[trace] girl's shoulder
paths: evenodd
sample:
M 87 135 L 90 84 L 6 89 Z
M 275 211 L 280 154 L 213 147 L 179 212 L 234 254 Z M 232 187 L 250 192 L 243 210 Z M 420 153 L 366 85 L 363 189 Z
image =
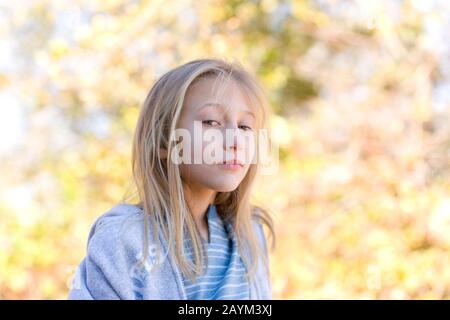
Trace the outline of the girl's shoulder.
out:
M 135 205 L 124 203 L 118 203 L 97 218 L 90 230 L 87 243 L 87 250 L 88 254 L 103 254 L 114 253 L 114 255 L 121 254 L 137 254 L 140 252 L 144 241 L 144 215 L 142 209 Z M 152 242 L 152 228 L 147 228 L 148 240 Z
M 135 205 L 124 203 L 118 203 L 98 217 L 91 228 L 91 232 L 96 232 L 103 228 L 112 228 L 124 226 L 125 223 L 129 223 L 133 221 L 137 222 L 138 221 L 143 219 L 143 210 Z
M 143 253 L 144 237 L 143 211 L 139 207 L 123 203 L 119 203 L 98 217 L 91 228 L 87 243 L 87 251 L 85 259 L 81 262 L 75 277 L 70 297 L 74 299 L 133 299 L 137 296 L 135 283 L 142 284 L 142 268 L 138 268 Z M 148 242 L 152 241 L 151 232 L 152 228 L 148 228 Z

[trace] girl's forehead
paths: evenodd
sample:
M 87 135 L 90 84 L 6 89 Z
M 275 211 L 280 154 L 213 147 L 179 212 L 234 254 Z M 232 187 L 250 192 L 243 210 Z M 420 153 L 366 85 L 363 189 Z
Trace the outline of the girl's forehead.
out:
M 246 91 L 245 86 L 235 80 L 232 80 L 220 82 L 213 78 L 208 78 L 200 80 L 190 87 L 185 98 L 186 106 L 193 111 L 196 111 L 206 105 L 238 108 L 241 109 L 246 109 L 249 111 L 255 112 L 253 104 L 251 100 L 249 92 Z
M 199 80 L 192 85 L 188 93 L 195 95 L 200 93 L 203 96 L 207 95 L 210 97 L 215 97 L 218 99 L 226 97 L 234 97 L 242 95 L 243 91 L 242 84 L 232 79 L 224 81 L 210 77 Z

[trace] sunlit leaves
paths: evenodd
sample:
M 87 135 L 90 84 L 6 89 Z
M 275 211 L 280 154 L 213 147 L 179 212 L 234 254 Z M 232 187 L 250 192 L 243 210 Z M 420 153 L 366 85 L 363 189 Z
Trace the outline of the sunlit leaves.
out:
M 280 146 L 280 169 L 275 176 L 262 177 L 255 190 L 255 198 L 274 213 L 278 234 L 278 249 L 271 253 L 271 268 L 275 298 L 450 298 L 450 278 L 449 259 L 450 132 L 448 54 L 448 6 L 422 1 L 225 1 L 84 1 L 61 2 L 48 0 L 21 6 L 13 5 L 3 13 L 0 36 L 8 49 L 0 58 L 0 87 L 16 100 L 4 99 L 1 108 L 14 108 L 24 114 L 25 136 L 2 156 L 0 187 L 0 298 L 65 298 L 76 266 L 84 255 L 88 230 L 95 218 L 121 199 L 129 185 L 131 140 L 140 107 L 153 82 L 169 69 L 189 60 L 209 56 L 238 59 L 261 80 L 276 114 L 271 120 L 274 141 Z M 12 130 L 5 130 L 16 112 L 7 111 L 3 122 L 4 136 L 12 139 Z

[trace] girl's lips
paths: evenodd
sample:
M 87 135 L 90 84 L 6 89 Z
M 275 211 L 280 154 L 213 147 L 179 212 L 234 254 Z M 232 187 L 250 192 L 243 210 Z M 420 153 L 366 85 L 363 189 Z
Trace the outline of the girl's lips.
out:
M 235 170 L 240 168 L 243 167 L 242 163 L 238 162 L 240 161 L 233 160 L 229 160 L 231 161 L 224 161 L 223 163 L 219 163 L 218 166 L 224 169 L 226 169 Z
M 219 167 L 223 169 L 234 170 L 236 170 L 242 168 L 242 165 L 237 163 L 221 163 L 223 164 L 218 164 Z
M 231 159 L 233 160 L 227 160 L 222 163 L 225 164 L 233 164 L 243 166 L 243 165 L 240 161 L 236 159 Z

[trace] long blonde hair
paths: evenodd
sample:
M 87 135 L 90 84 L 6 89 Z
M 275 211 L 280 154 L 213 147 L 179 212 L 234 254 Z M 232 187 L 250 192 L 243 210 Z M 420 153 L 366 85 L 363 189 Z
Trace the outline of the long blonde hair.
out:
M 179 167 L 170 161 L 170 157 L 161 158 L 161 150 L 166 150 L 169 156 L 174 145 L 170 138 L 175 131 L 187 91 L 196 82 L 207 77 L 212 77 L 223 82 L 226 77 L 231 78 L 239 83 L 252 103 L 258 107 L 259 128 L 269 128 L 269 110 L 268 103 L 263 91 L 255 79 L 237 62 L 229 62 L 219 59 L 198 59 L 182 65 L 166 73 L 158 79 L 146 97 L 137 122 L 132 149 L 132 170 L 135 192 L 138 199 L 138 206 L 142 208 L 145 215 L 144 222 L 144 263 L 148 255 L 148 217 L 152 222 L 154 239 L 159 253 L 160 248 L 157 234 L 161 233 L 167 244 L 168 248 L 184 275 L 195 281 L 195 276 L 203 272 L 203 248 L 197 227 L 186 203 Z M 245 177 L 238 187 L 232 192 L 218 192 L 214 201 L 218 214 L 223 220 L 231 223 L 240 249 L 246 250 L 250 255 L 241 255 L 247 268 L 247 278 L 253 275 L 259 262 L 257 257 L 262 257 L 267 261 L 253 228 L 253 219 L 267 226 L 271 232 L 272 248 L 274 247 L 275 239 L 273 221 L 268 211 L 250 204 L 251 189 L 259 168 L 259 161 L 251 165 Z M 194 261 L 193 265 L 184 258 L 184 233 L 186 229 L 193 247 Z

